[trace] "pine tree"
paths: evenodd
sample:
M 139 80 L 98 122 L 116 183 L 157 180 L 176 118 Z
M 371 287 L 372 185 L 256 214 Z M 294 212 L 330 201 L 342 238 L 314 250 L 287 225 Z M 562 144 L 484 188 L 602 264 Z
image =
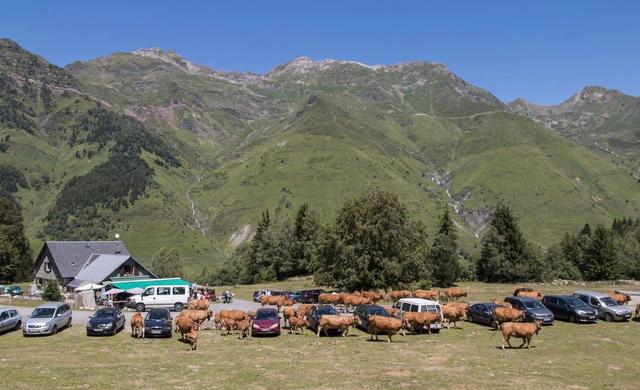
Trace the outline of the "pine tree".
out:
M 585 250 L 583 274 L 587 280 L 613 280 L 617 278 L 621 275 L 620 259 L 615 246 L 612 233 L 600 224 L 596 228 L 592 235 L 589 246 Z
M 31 249 L 24 233 L 24 228 L 21 213 L 15 201 L 5 197 L 0 196 L 0 282 L 8 283 L 27 280 L 32 270 Z
M 453 221 L 450 217 L 448 207 L 443 214 L 440 222 L 440 226 L 431 248 L 429 257 L 433 266 L 433 279 L 435 284 L 441 287 L 451 287 L 460 276 L 461 268 L 458 259 L 458 247 L 455 229 Z
M 61 301 L 62 297 L 58 283 L 56 279 L 51 279 L 53 280 L 49 280 L 42 294 L 43 300 L 48 301 Z
M 316 215 L 310 209 L 307 203 L 303 203 L 300 207 L 297 212 L 293 229 L 293 235 L 294 245 L 293 249 L 294 273 L 298 275 L 311 273 L 312 265 L 317 255 L 318 247 L 318 236 L 320 224 Z
M 507 206 L 498 203 L 490 229 L 483 239 L 483 246 L 478 264 L 478 279 L 489 282 L 517 282 L 543 279 L 544 265 L 536 252 L 526 240 L 521 232 L 511 211 Z

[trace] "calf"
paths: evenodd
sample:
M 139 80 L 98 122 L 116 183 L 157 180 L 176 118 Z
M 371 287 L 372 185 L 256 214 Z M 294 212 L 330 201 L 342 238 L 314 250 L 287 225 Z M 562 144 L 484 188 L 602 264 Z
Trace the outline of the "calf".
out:
M 302 335 L 304 332 L 304 327 L 309 325 L 308 321 L 306 319 L 295 316 L 289 318 L 289 333 L 292 334 L 297 334 L 297 330 L 300 329 Z
M 296 309 L 292 307 L 284 307 L 282 313 L 284 326 L 287 327 L 287 321 L 288 323 L 290 318 L 296 316 Z
M 513 308 L 496 307 L 493 312 L 493 319 L 496 329 L 500 329 L 502 323 L 509 322 L 517 322 L 525 320 L 525 312 L 521 310 Z
M 236 321 L 236 326 L 239 332 L 239 338 L 242 339 L 249 336 L 251 327 L 251 322 L 250 318 L 245 318 L 244 320 L 237 322 Z
M 132 315 L 130 322 L 132 330 L 132 335 L 133 337 L 138 336 L 136 337 L 140 338 L 144 337 L 144 321 L 142 316 L 141 313 L 137 312 Z
M 184 334 L 183 337 L 190 344 L 192 352 L 193 351 L 197 350 L 197 345 L 198 335 L 194 325 L 189 332 Z
M 370 340 L 374 340 L 373 339 L 374 334 L 377 341 L 378 339 L 378 333 L 386 333 L 388 337 L 388 342 L 392 342 L 392 336 L 396 334 L 401 330 L 403 325 L 403 321 L 398 318 L 387 317 L 381 316 L 373 315 L 369 317 L 368 324 L 368 330 L 370 334 Z
M 531 323 L 520 323 L 506 322 L 502 324 L 502 328 L 503 338 L 501 347 L 504 351 L 505 341 L 511 349 L 510 339 L 512 337 L 524 339 L 522 343 L 518 348 L 522 348 L 526 344 L 528 349 L 530 347 L 530 343 L 533 335 L 537 335 L 542 328 L 542 321 L 536 321 Z

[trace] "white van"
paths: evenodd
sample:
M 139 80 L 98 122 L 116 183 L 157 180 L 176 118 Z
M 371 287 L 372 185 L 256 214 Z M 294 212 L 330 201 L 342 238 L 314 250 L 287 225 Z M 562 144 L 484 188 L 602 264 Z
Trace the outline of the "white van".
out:
M 418 298 L 402 298 L 392 306 L 397 309 L 402 313 L 407 312 L 435 312 L 440 314 L 441 322 L 431 324 L 431 331 L 437 333 L 442 327 L 442 308 L 439 302 L 435 301 Z
M 134 308 L 137 312 L 142 312 L 149 308 L 165 308 L 172 309 L 178 312 L 188 305 L 189 295 L 189 287 L 184 285 L 160 285 L 146 287 L 142 293 L 129 298 L 128 306 Z

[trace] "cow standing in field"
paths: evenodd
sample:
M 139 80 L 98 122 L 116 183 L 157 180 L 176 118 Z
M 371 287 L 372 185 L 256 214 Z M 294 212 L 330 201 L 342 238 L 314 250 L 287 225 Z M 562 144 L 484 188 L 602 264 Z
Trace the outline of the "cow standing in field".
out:
M 412 294 L 410 290 L 394 290 L 396 291 L 392 291 L 389 293 L 389 297 L 393 302 L 397 302 L 399 299 L 404 298 L 409 298 L 413 295 Z
M 328 331 L 333 329 L 342 331 L 342 337 L 347 337 L 349 329 L 353 326 L 359 321 L 359 317 L 352 315 L 322 315 L 320 318 L 317 329 L 317 337 L 320 337 L 320 333 L 324 332 L 325 336 L 328 336 Z
M 491 301 L 492 303 L 498 306 L 508 308 L 512 308 L 512 304 L 508 302 L 504 301 L 496 301 L 498 300 L 494 297 Z
M 364 296 L 359 296 L 351 294 L 347 294 L 342 297 L 344 313 L 348 311 L 349 307 L 354 308 L 356 307 L 354 306 L 369 304 L 371 303 L 371 299 Z
M 313 305 L 311 304 L 302 304 L 298 306 L 296 312 L 296 316 L 299 318 L 304 318 L 310 310 Z
M 318 301 L 318 302 L 322 304 L 330 304 L 334 305 L 341 304 L 342 302 L 342 296 L 339 294 L 325 293 L 319 294 Z
M 450 329 L 452 322 L 455 328 L 457 328 L 457 322 L 461 321 L 465 318 L 466 314 L 466 305 L 451 305 L 450 304 L 442 306 L 442 311 L 443 317 L 447 323 L 447 329 Z
M 445 289 L 445 295 L 448 302 L 451 298 L 453 298 L 457 300 L 461 297 L 467 297 L 468 295 L 467 291 L 457 287 L 453 287 Z
M 243 320 L 236 323 L 236 326 L 239 332 L 239 338 L 242 339 L 249 336 L 250 335 L 251 323 L 251 319 L 247 317 Z
M 403 335 L 405 334 L 404 329 L 414 332 L 419 332 L 426 327 L 429 334 L 431 334 L 431 325 L 442 321 L 441 314 L 436 312 L 405 312 L 401 319 L 402 325 L 402 329 Z
M 260 301 L 261 305 L 264 307 L 265 305 L 276 306 L 279 312 L 282 306 L 291 306 L 296 302 L 285 296 L 263 296 Z
M 378 333 L 386 333 L 388 338 L 388 342 L 392 342 L 392 336 L 398 333 L 402 329 L 403 325 L 403 320 L 398 318 L 387 317 L 375 315 L 369 316 L 368 326 L 368 330 L 370 334 L 370 340 L 373 340 L 374 334 L 377 342 L 378 340 Z
M 132 336 L 140 338 L 144 337 L 144 320 L 141 314 L 142 313 L 137 312 L 132 315 L 130 322 L 132 331 Z
M 417 298 L 426 299 L 435 301 L 439 301 L 440 294 L 440 290 L 439 289 L 431 290 L 423 290 L 419 289 L 415 291 L 414 296 Z
M 627 294 L 620 293 L 616 291 L 615 293 L 611 294 L 612 299 L 618 303 L 620 305 L 625 305 L 629 302 L 631 301 L 631 295 Z
M 635 310 L 635 318 L 640 318 L 640 304 L 637 304 Z
M 296 316 L 296 309 L 292 307 L 284 307 L 282 313 L 284 326 L 286 327 L 288 322 L 290 323 L 289 319 Z
M 523 289 L 517 289 L 515 294 L 518 294 L 514 296 L 517 296 L 533 298 L 540 301 L 543 297 L 543 294 L 539 291 L 535 290 Z
M 289 318 L 289 333 L 292 334 L 297 334 L 297 330 L 300 329 L 302 335 L 303 333 L 304 335 L 304 327 L 309 325 L 308 321 L 305 319 L 301 317 L 294 316 Z
M 505 343 L 511 348 L 513 348 L 510 342 L 510 337 L 520 338 L 524 340 L 518 348 L 522 348 L 526 344 L 529 349 L 531 340 L 534 334 L 537 335 L 542 328 L 542 320 L 529 323 L 519 323 L 507 322 L 502 324 L 502 328 L 503 338 L 501 347 L 504 351 Z
M 186 340 L 190 345 L 192 350 L 196 350 L 197 346 L 197 341 L 198 337 L 196 329 L 197 327 L 196 323 L 188 316 L 183 315 L 176 318 L 176 332 L 181 332 L 181 340 Z
M 361 293 L 361 296 L 368 298 L 371 302 L 371 303 L 375 304 L 379 301 L 383 299 L 384 299 L 384 294 L 381 293 L 376 291 L 365 291 Z
M 525 320 L 525 311 L 513 308 L 496 307 L 493 312 L 493 321 L 497 329 L 501 329 L 501 324 L 507 322 L 517 322 Z
M 184 310 L 178 314 L 178 317 L 186 316 L 192 319 L 196 325 L 196 330 L 199 330 L 201 325 L 206 321 L 210 321 L 213 314 L 212 310 L 209 309 L 205 310 L 194 310 L 188 309 L 190 310 Z

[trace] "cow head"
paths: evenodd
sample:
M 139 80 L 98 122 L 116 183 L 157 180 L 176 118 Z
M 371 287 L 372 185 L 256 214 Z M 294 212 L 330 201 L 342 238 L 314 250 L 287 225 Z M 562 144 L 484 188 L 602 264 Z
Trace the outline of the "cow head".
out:
M 210 321 L 212 316 L 214 315 L 213 311 L 211 309 L 207 309 L 207 321 Z
M 543 321 L 539 320 L 538 321 L 534 321 L 535 325 L 536 325 L 536 329 L 535 333 L 537 336 L 539 332 L 542 328 Z

